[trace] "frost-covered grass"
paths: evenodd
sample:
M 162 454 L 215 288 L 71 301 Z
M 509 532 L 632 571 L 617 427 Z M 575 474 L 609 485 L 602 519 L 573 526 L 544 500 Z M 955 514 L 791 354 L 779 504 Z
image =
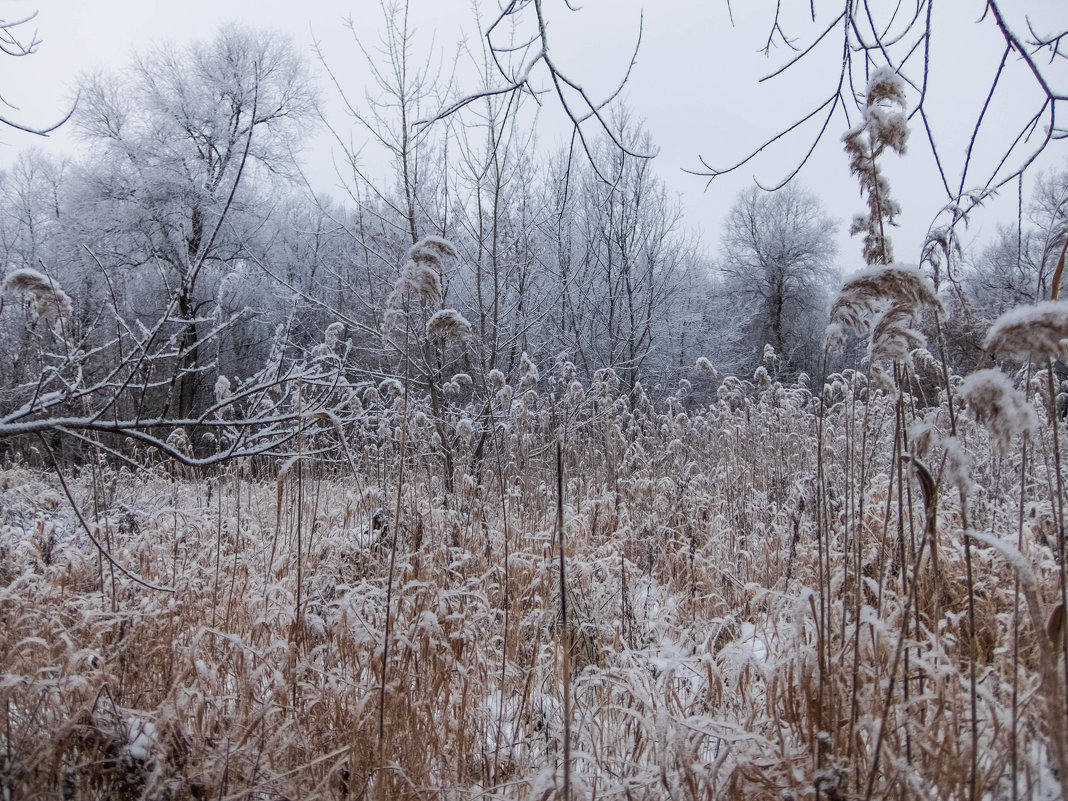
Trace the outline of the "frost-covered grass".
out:
M 491 411 L 461 407 L 437 429 L 456 433 L 447 463 L 419 402 L 367 397 L 343 458 L 231 464 L 213 476 L 120 470 L 94 459 L 63 477 L 93 535 L 127 571 L 169 592 L 148 590 L 103 561 L 71 509 L 58 476 L 12 465 L 0 475 L 0 697 L 0 783 L 12 798 L 551 798 L 563 795 L 563 664 L 571 674 L 571 787 L 575 798 L 968 798 L 974 731 L 979 798 L 1030 798 L 1058 796 L 1051 739 L 1065 712 L 1063 657 L 1044 626 L 1058 598 L 1057 523 L 1051 432 L 1041 379 L 1023 390 L 1037 418 L 1023 464 L 1020 437 L 1004 448 L 963 409 L 956 409 L 956 439 L 934 383 L 899 400 L 852 372 L 831 375 L 819 396 L 761 371 L 754 383 L 728 378 L 706 404 L 685 387 L 655 403 L 643 392 L 624 393 L 606 372 L 588 388 L 573 380 L 499 384 Z M 562 430 L 568 628 L 561 626 L 557 543 L 555 435 Z M 975 630 L 969 629 L 969 585 L 958 484 L 967 488 Z M 966 453 L 972 467 L 943 470 L 945 453 Z M 970 669 L 976 670 L 974 727 Z M 309 434 L 308 451 L 328 452 Z M 552 407 L 547 386 L 562 389 Z

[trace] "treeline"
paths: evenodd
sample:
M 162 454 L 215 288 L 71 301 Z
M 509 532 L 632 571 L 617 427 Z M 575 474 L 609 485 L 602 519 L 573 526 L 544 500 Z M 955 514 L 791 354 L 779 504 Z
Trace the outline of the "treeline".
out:
M 642 379 L 666 380 L 715 348 L 704 316 L 712 284 L 696 241 L 683 231 L 679 209 L 649 162 L 602 148 L 614 180 L 606 184 L 582 158 L 539 158 L 513 104 L 493 100 L 420 136 L 408 136 L 407 124 L 426 99 L 417 93 L 372 133 L 388 143 L 394 174 L 385 185 L 366 176 L 353 153 L 345 202 L 312 193 L 300 177 L 299 146 L 319 123 L 319 97 L 308 68 L 289 41 L 270 33 L 231 27 L 204 44 L 148 52 L 120 75 L 95 76 L 84 83 L 74 120 L 85 149 L 74 159 L 56 159 L 28 149 L 2 174 L 3 214 L 0 244 L 6 274 L 30 268 L 72 298 L 70 315 L 39 315 L 29 295 L 6 291 L 2 313 L 6 336 L 0 351 L 4 411 L 16 409 L 45 392 L 75 389 L 52 377 L 77 361 L 80 386 L 89 385 L 133 358 L 138 392 L 114 409 L 122 416 L 190 418 L 210 403 L 219 375 L 237 384 L 275 358 L 307 359 L 327 331 L 346 348 L 346 366 L 377 378 L 399 373 L 386 315 L 412 245 L 429 235 L 453 242 L 456 252 L 437 266 L 439 289 L 426 311 L 456 308 L 472 324 L 461 361 L 468 372 L 514 371 L 523 353 L 540 363 L 564 353 L 586 374 L 611 366 L 631 385 Z M 641 127 L 620 116 L 619 136 L 641 141 Z
M 495 372 L 511 380 L 533 366 L 567 365 L 580 380 L 609 369 L 627 390 L 672 388 L 703 358 L 721 374 L 749 374 L 770 345 L 782 380 L 820 371 L 827 311 L 838 277 L 831 222 L 815 196 L 799 188 L 740 194 L 726 222 L 718 258 L 712 259 L 685 227 L 681 208 L 655 172 L 654 145 L 638 121 L 622 110 L 611 113 L 612 135 L 547 157 L 535 143 L 528 100 L 519 93 L 486 96 L 430 126 L 412 125 L 437 108 L 436 87 L 414 64 L 409 31 L 387 25 L 388 68 L 376 69 L 377 91 L 363 106 L 349 104 L 354 126 L 389 156 L 390 176 L 383 181 L 369 174 L 358 150 L 341 150 L 347 196 L 340 200 L 312 192 L 301 172 L 301 146 L 323 122 L 312 68 L 286 37 L 234 26 L 203 43 L 147 51 L 120 73 L 86 78 L 73 121 L 84 147 L 76 158 L 64 159 L 24 150 L 0 177 L 0 249 L 7 289 L 0 300 L 0 424 L 4 438 L 57 429 L 43 420 L 72 419 L 71 432 L 106 434 L 151 420 L 149 444 L 158 446 L 171 429 L 186 432 L 189 454 L 201 453 L 199 426 L 306 415 L 308 400 L 290 401 L 286 413 L 268 397 L 296 378 L 322 386 L 322 412 L 343 395 L 393 379 L 416 386 L 439 414 L 449 387 L 489 393 Z M 1006 305 L 1040 291 L 1064 228 L 1064 175 L 1041 183 L 1030 230 L 1006 230 L 967 276 L 946 271 L 962 312 L 949 333 L 957 360 L 973 359 L 986 324 Z M 947 266 L 962 263 L 950 240 L 942 243 Z

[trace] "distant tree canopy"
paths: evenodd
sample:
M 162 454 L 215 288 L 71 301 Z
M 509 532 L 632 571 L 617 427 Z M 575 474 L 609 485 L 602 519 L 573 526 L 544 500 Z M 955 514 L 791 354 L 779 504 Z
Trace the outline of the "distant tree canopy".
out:
M 725 220 L 720 268 L 726 279 L 725 288 L 749 314 L 747 339 L 750 361 L 755 364 L 765 344 L 774 347 L 781 359 L 780 369 L 788 376 L 803 371 L 814 373 L 819 369 L 820 338 L 825 324 L 829 292 L 838 276 L 835 263 L 836 247 L 834 241 L 836 225 L 826 214 L 816 196 L 792 184 L 771 194 L 754 186 L 740 194 Z
M 141 284 L 158 274 L 175 293 L 174 317 L 186 321 L 172 404 L 178 416 L 187 419 L 193 411 L 200 324 L 196 317 L 214 299 L 198 285 L 213 272 L 216 285 L 227 270 L 220 265 L 244 257 L 260 215 L 253 205 L 259 200 L 241 184 L 257 167 L 266 175 L 292 172 L 291 161 L 316 107 L 307 67 L 290 41 L 276 34 L 230 26 L 206 43 L 196 43 L 183 50 L 167 44 L 142 56 L 120 74 L 89 77 L 75 121 L 92 154 L 84 168 L 81 203 L 92 203 L 95 218 L 84 243 L 100 258 L 133 271 L 128 277 Z
M 299 149 L 315 122 L 318 97 L 307 65 L 287 38 L 231 25 L 206 42 L 150 49 L 119 73 L 87 77 L 75 122 L 86 149 L 67 163 L 28 150 L 1 177 L 0 258 L 12 280 L 0 300 L 0 322 L 15 334 L 0 342 L 0 438 L 49 429 L 59 416 L 74 439 L 120 432 L 192 463 L 281 447 L 310 408 L 351 417 L 354 397 L 385 380 L 409 382 L 427 402 L 445 449 L 456 436 L 445 424 L 451 408 L 485 395 L 500 376 L 566 363 L 577 379 L 608 371 L 625 387 L 674 384 L 702 355 L 716 359 L 715 342 L 699 325 L 713 283 L 695 240 L 680 227 L 681 212 L 648 160 L 627 157 L 607 136 L 591 140 L 619 179 L 607 184 L 589 164 L 532 149 L 520 121 L 521 103 L 485 103 L 461 111 L 463 125 L 436 127 L 417 137 L 406 136 L 421 99 L 435 91 L 432 74 L 414 91 L 414 40 L 401 15 L 388 18 L 396 69 L 379 72 L 380 93 L 351 107 L 358 128 L 386 142 L 390 168 L 385 182 L 367 174 L 356 149 L 344 152 L 346 204 L 308 192 L 300 180 Z M 614 138 L 636 147 L 653 147 L 639 120 L 618 112 L 611 121 Z M 49 314 L 28 288 L 53 287 L 71 302 Z M 416 304 L 400 289 L 416 272 L 437 287 Z M 431 263 L 425 242 L 448 243 Z M 294 380 L 308 389 L 293 395 Z

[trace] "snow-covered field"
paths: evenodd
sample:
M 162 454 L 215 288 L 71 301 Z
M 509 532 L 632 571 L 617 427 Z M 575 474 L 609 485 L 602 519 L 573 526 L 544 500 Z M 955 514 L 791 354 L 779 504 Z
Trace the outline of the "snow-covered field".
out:
M 0 687 L 4 712 L 0 783 L 12 798 L 562 798 L 567 735 L 572 796 L 607 799 L 968 797 L 995 798 L 1059 797 L 1056 742 L 1065 713 L 1063 646 L 1053 610 L 1059 599 L 1057 475 L 1042 375 L 1020 394 L 1039 420 L 1025 451 L 1012 431 L 1003 450 L 956 394 L 953 419 L 934 379 L 900 397 L 853 371 L 830 376 L 819 398 L 804 383 L 783 385 L 762 369 L 752 382 L 729 379 L 714 394 L 701 377 L 654 402 L 643 392 L 626 392 L 608 375 L 551 405 L 535 388 L 500 396 L 493 422 L 466 415 L 449 478 L 432 437 L 410 436 L 401 454 L 402 428 L 422 423 L 381 407 L 374 444 L 355 441 L 348 463 L 229 464 L 207 477 L 170 469 L 120 470 L 94 459 L 60 477 L 16 464 L 0 472 Z M 561 430 L 566 627 L 562 626 L 555 441 Z M 491 433 L 480 455 L 473 445 L 487 425 Z

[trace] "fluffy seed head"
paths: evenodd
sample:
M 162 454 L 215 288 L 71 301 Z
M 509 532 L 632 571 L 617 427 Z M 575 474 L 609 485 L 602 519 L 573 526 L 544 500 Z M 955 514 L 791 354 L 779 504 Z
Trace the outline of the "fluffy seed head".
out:
M 779 359 L 772 344 L 765 344 L 763 349 L 762 356 L 763 363 L 770 369 L 774 370 L 778 368 Z
M 187 433 L 184 428 L 176 427 L 171 431 L 166 440 L 166 444 L 174 450 L 184 455 L 191 455 L 191 445 Z
M 993 352 L 1017 354 L 1022 356 L 1068 358 L 1068 301 L 1045 301 L 1036 304 L 1018 307 L 1000 316 L 988 331 L 984 346 Z
M 344 324 L 340 322 L 334 322 L 327 326 L 324 332 L 324 344 L 332 347 L 338 343 L 344 333 Z
M 442 309 L 435 313 L 428 321 L 426 331 L 428 337 L 439 336 L 459 342 L 465 341 L 472 331 L 472 326 L 460 312 L 454 309 Z
M 468 441 L 474 436 L 476 429 L 474 422 L 470 418 L 464 417 L 456 423 L 456 433 L 463 440 Z
M 424 260 L 418 261 L 410 260 L 405 265 L 389 299 L 391 305 L 398 306 L 406 299 L 411 298 L 429 304 L 434 304 L 440 302 L 441 296 L 441 286 L 439 274 L 429 262 Z
M 498 391 L 502 389 L 506 386 L 506 379 L 503 373 L 494 367 L 487 375 L 487 381 L 491 388 Z
M 918 269 L 896 264 L 870 268 L 854 276 L 844 284 L 831 309 L 831 321 L 851 328 L 860 336 L 867 335 L 872 329 L 881 308 L 887 304 L 896 305 L 909 314 L 915 314 L 926 305 L 939 310 L 943 308 L 933 289 Z
M 426 236 L 410 248 L 409 256 L 412 261 L 433 263 L 435 267 L 439 267 L 443 257 L 457 257 L 457 252 L 451 242 L 440 237 L 432 236 Z
M 697 359 L 696 363 L 696 367 L 698 374 L 705 378 L 714 380 L 718 376 L 716 369 L 707 358 L 702 356 Z
M 923 335 L 911 327 L 913 323 L 913 314 L 900 304 L 896 303 L 889 307 L 877 317 L 872 329 L 871 343 L 869 347 L 869 355 L 873 362 L 884 360 L 910 364 L 912 351 L 925 345 L 926 341 Z
M 11 272 L 5 279 L 1 288 L 5 291 L 22 291 L 30 293 L 34 300 L 34 311 L 37 317 L 44 318 L 52 317 L 66 319 L 70 317 L 73 309 L 71 297 L 60 288 L 56 282 L 43 274 L 30 268 L 23 268 Z
M 1003 453 L 1007 453 L 1014 435 L 1032 431 L 1037 427 L 1035 411 L 1022 394 L 1015 389 L 1008 377 L 999 369 L 983 369 L 968 376 L 961 385 L 960 392 L 969 405 L 971 412 L 978 421 L 986 425 L 996 440 Z
M 224 375 L 220 375 L 217 379 L 214 386 L 214 394 L 217 402 L 222 403 L 229 399 L 232 394 L 232 386 L 230 380 Z
M 892 199 L 889 186 L 878 165 L 878 157 L 888 148 L 900 154 L 904 154 L 909 133 L 903 80 L 890 67 L 882 67 L 873 72 L 868 84 L 866 101 L 860 122 L 843 136 L 851 173 L 857 177 L 862 191 L 867 197 L 868 213 L 855 216 L 851 226 L 850 234 L 864 233 L 863 255 L 868 264 L 890 264 L 893 260 L 892 246 L 887 234 L 887 227 L 894 225 L 894 219 L 900 212 L 900 206 Z
M 903 80 L 892 68 L 883 65 L 872 73 L 867 89 L 866 106 L 864 110 L 865 122 L 875 144 L 891 148 L 900 154 L 904 154 L 909 133 L 907 122 L 905 88 Z
M 404 396 L 405 392 L 404 384 L 399 380 L 395 378 L 386 378 L 379 384 L 378 391 L 381 396 L 393 399 L 396 399 Z
M 525 391 L 533 389 L 541 378 L 538 369 L 525 351 L 524 351 L 521 357 L 519 369 L 520 373 L 520 388 Z

